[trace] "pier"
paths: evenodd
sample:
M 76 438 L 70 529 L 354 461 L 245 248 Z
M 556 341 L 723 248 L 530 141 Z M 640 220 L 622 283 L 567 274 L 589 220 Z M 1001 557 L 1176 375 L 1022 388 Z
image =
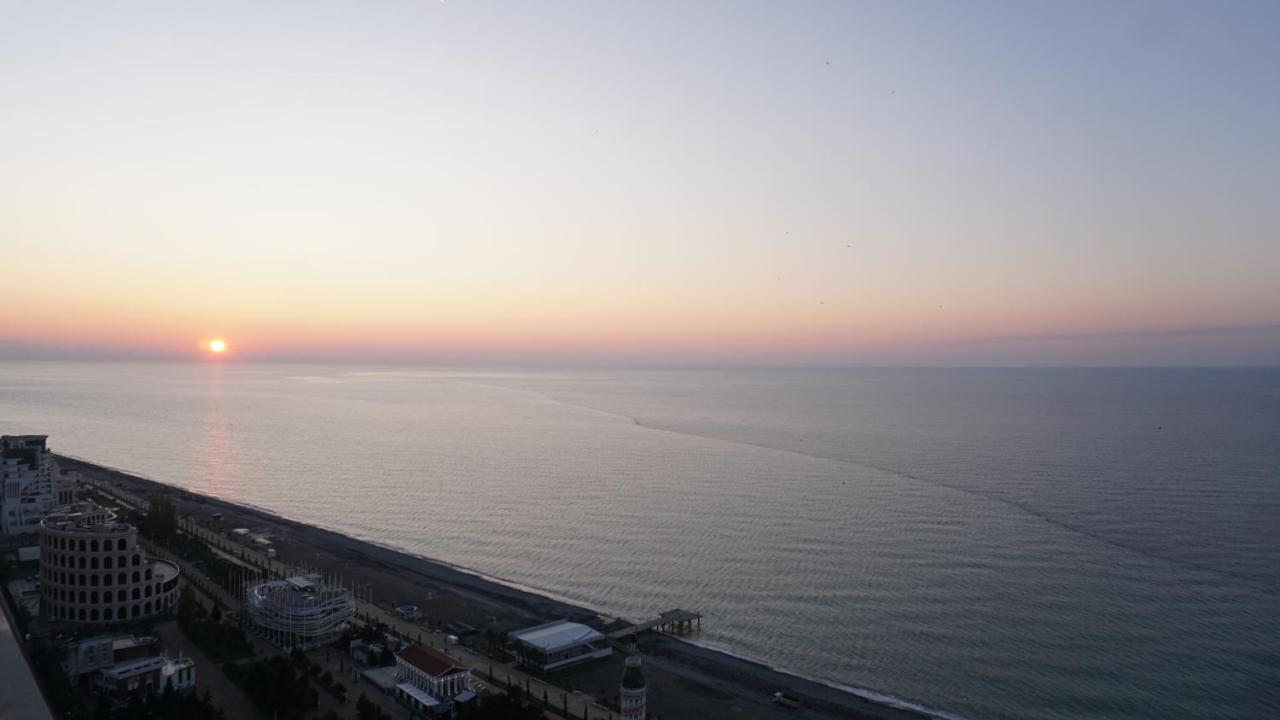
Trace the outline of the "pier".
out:
M 657 617 L 611 631 L 607 635 L 610 639 L 617 640 L 648 630 L 657 629 L 663 632 L 679 635 L 686 634 L 700 629 L 702 614 L 677 608 L 660 613 Z

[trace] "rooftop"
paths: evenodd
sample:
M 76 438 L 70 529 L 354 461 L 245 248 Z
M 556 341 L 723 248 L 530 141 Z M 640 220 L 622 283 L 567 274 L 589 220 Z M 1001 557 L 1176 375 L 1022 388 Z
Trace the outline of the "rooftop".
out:
M 83 501 L 52 508 L 41 521 L 42 526 L 56 530 L 69 530 L 99 532 L 118 532 L 132 527 L 127 523 L 117 521 L 115 513 L 90 501 Z
M 176 577 L 180 574 L 179 567 L 173 563 L 165 560 L 153 559 L 153 572 L 156 579 L 161 581 Z
M 438 650 L 416 643 L 396 653 L 396 655 L 407 663 L 432 676 L 439 677 L 455 671 L 464 671 L 468 669 L 458 661 Z
M 509 638 L 536 648 L 546 653 L 550 653 L 591 642 L 604 639 L 604 635 L 585 625 L 565 620 L 559 620 L 509 633 Z

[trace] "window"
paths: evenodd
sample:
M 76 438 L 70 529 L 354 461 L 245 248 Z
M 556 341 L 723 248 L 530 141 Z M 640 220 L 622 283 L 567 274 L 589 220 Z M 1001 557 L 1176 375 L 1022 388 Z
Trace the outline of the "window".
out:
M 99 551 L 99 544 L 97 539 L 90 541 L 89 551 L 95 553 Z
M 124 538 L 120 538 L 117 543 L 117 550 L 122 551 L 126 550 L 126 541 Z M 122 562 L 123 564 L 123 559 Z

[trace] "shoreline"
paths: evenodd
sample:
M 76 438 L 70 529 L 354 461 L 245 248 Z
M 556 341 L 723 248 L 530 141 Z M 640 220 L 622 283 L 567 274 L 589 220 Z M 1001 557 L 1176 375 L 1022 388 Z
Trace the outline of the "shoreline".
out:
M 223 514 L 226 527 L 251 526 L 281 540 L 276 547 L 280 561 L 304 563 L 349 577 L 352 583 L 371 589 L 378 605 L 408 601 L 419 604 L 433 621 L 442 625 L 513 627 L 560 618 L 590 622 L 605 613 L 540 590 L 400 549 L 285 517 L 270 510 L 206 495 L 58 452 L 56 459 L 63 470 L 80 472 L 83 477 L 107 482 L 141 496 L 160 491 L 173 497 L 180 514 L 208 520 L 216 511 Z M 868 720 L 924 720 L 949 716 L 875 693 L 803 676 L 736 653 L 670 635 L 650 632 L 642 635 L 639 643 L 651 685 L 651 701 L 661 718 L 695 718 L 727 707 L 744 718 L 864 718 Z M 609 659 L 585 664 L 560 676 L 598 697 L 612 697 L 621 673 L 621 658 L 617 653 Z M 772 694 L 778 690 L 802 699 L 803 709 L 787 709 L 772 703 Z

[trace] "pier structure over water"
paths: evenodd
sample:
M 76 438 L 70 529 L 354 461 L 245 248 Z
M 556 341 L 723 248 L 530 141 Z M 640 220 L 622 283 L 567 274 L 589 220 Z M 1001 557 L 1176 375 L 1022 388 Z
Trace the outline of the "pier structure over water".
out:
M 610 639 L 617 640 L 632 636 L 648 630 L 656 629 L 669 634 L 682 635 L 699 630 L 702 617 L 701 613 L 677 608 L 660 613 L 657 617 L 611 631 L 607 634 Z

